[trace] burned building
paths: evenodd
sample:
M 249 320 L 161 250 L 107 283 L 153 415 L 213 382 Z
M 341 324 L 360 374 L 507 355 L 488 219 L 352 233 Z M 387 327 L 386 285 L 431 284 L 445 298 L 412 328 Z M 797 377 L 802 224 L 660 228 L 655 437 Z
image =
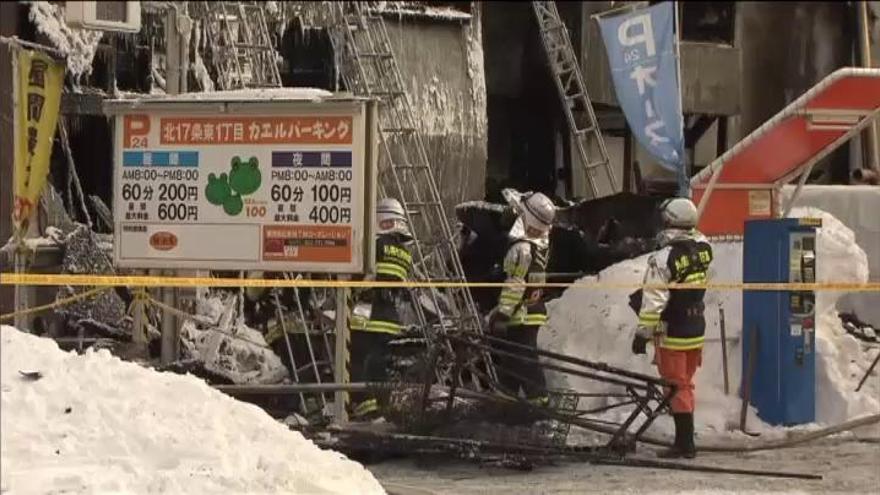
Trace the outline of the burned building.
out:
M 497 201 L 502 187 L 537 190 L 564 198 L 587 197 L 583 174 L 546 60 L 531 5 L 513 2 L 379 2 L 375 10 L 385 19 L 391 43 L 446 210 L 464 200 L 483 198 Z M 831 2 L 687 2 L 681 4 L 683 101 L 692 174 L 820 79 L 840 66 L 861 65 L 859 18 L 854 4 Z M 222 89 L 211 32 L 195 2 L 141 2 L 142 27 L 139 33 L 125 34 L 81 31 L 64 26 L 62 2 L 2 3 L 2 33 L 68 52 L 68 78 L 61 105 L 67 146 L 58 132 L 52 159 L 51 182 L 73 220 L 93 219 L 97 232 L 108 232 L 99 220 L 111 202 L 112 156 L 109 121 L 101 111 L 101 102 L 111 96 Z M 594 15 L 622 4 L 618 2 L 561 2 L 558 6 L 579 61 L 620 186 L 626 191 L 669 193 L 672 177 L 656 165 L 633 139 L 617 103 Z M 323 2 L 257 2 L 266 18 L 270 41 L 278 53 L 277 68 L 282 85 L 346 91 L 326 28 Z M 847 182 L 851 162 L 858 162 L 864 143 L 836 152 L 819 180 L 834 183 Z M 2 215 L 11 212 L 11 153 L 0 155 Z M 11 115 L 11 71 L 3 70 L 0 79 L 3 116 Z M 180 64 L 168 64 L 168 25 L 182 35 L 174 42 Z M 3 149 L 11 149 L 12 128 L 5 118 L 1 133 Z M 0 65 L 10 67 L 9 50 L 1 49 Z M 3 222 L 0 237 L 9 238 L 9 222 Z M 783 29 L 791 21 L 810 29 Z M 45 220 L 31 235 L 42 236 Z M 871 48 L 877 42 L 871 29 Z M 875 21 L 873 4 L 868 15 Z

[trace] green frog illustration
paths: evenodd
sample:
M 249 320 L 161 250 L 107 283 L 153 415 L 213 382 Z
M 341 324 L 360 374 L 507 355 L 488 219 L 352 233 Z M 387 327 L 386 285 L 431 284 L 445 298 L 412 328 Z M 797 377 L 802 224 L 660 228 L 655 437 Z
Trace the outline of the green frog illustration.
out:
M 246 162 L 237 157 L 232 158 L 232 168 L 229 177 L 229 184 L 232 189 L 241 195 L 248 195 L 254 193 L 259 187 L 261 183 L 261 174 L 259 168 L 259 163 L 257 157 L 252 157 Z
M 219 178 L 214 175 L 216 174 L 210 173 L 208 179 L 208 183 L 205 189 L 205 196 L 211 204 L 219 206 L 224 204 L 230 196 L 232 192 L 228 182 L 227 173 L 221 173 Z

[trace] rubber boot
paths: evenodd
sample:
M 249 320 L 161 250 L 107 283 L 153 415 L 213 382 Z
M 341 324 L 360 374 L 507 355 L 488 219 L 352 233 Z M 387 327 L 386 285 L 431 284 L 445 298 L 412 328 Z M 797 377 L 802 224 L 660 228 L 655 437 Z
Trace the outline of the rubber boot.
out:
M 681 446 L 683 453 L 683 458 L 692 459 L 696 457 L 696 450 L 694 440 L 694 416 L 692 412 L 682 416 L 684 416 L 683 421 L 684 430 L 682 435 Z
M 686 415 L 686 413 L 674 413 L 673 417 L 675 425 L 675 438 L 673 446 L 671 448 L 661 451 L 656 455 L 660 458 L 667 459 L 680 458 L 685 456 Z

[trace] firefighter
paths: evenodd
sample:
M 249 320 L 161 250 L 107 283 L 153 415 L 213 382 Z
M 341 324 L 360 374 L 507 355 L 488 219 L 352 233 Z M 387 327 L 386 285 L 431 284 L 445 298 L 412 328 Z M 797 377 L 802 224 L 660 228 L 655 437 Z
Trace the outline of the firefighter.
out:
M 542 193 L 527 193 L 514 202 L 519 215 L 510 232 L 509 243 L 503 264 L 507 284 L 544 281 L 549 252 L 549 234 L 557 210 L 551 200 Z M 498 350 L 516 354 L 528 359 L 538 361 L 537 338 L 539 329 L 547 322 L 547 313 L 540 288 L 507 286 L 501 291 L 497 305 L 490 314 L 489 327 L 492 333 L 507 341 L 528 347 L 529 351 L 500 343 L 495 345 Z M 522 389 L 527 399 L 535 405 L 546 405 L 548 401 L 545 378 L 540 365 L 511 357 L 495 354 L 499 378 L 502 384 L 516 394 Z M 521 376 L 514 376 L 508 373 L 509 370 Z
M 387 382 L 388 343 L 400 334 L 403 328 L 397 308 L 397 302 L 405 292 L 403 288 L 370 288 L 356 296 L 356 301 L 351 320 L 351 377 L 353 382 Z M 378 234 L 376 242 L 376 281 L 407 281 L 412 267 L 412 257 L 409 246 L 413 240 L 403 207 L 395 198 L 384 198 L 378 203 L 377 212 Z M 351 417 L 365 419 L 377 416 L 380 406 L 380 397 L 366 393 L 352 394 L 356 405 Z
M 654 363 L 662 377 L 675 385 L 676 391 L 670 404 L 675 424 L 675 442 L 672 448 L 660 453 L 663 458 L 693 458 L 697 455 L 694 443 L 694 417 L 695 397 L 693 377 L 701 363 L 705 329 L 704 310 L 704 289 L 659 289 L 647 288 L 635 294 L 634 306 L 639 308 L 639 323 L 632 345 L 633 353 L 645 355 L 648 342 L 655 344 Z M 660 208 L 664 226 L 658 237 L 661 250 L 649 257 L 645 284 L 689 283 L 706 284 L 713 251 L 705 236 L 696 230 L 697 209 L 688 198 L 672 198 L 661 203 Z

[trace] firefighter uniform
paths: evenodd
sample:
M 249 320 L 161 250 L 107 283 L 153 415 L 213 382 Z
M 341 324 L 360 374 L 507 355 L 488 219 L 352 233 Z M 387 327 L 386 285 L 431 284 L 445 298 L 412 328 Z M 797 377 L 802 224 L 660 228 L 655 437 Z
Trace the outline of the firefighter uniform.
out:
M 667 457 L 693 457 L 695 450 L 693 440 L 693 416 L 695 401 L 693 377 L 697 369 L 701 364 L 705 330 L 704 307 L 704 289 L 661 289 L 645 289 L 642 294 L 639 315 L 639 334 L 634 342 L 634 351 L 638 339 L 653 340 L 655 347 L 655 363 L 661 376 L 676 385 L 676 392 L 670 403 L 676 427 L 676 447 L 665 453 Z M 711 246 L 703 235 L 694 229 L 671 229 L 663 232 L 665 248 L 649 258 L 645 282 L 651 284 L 685 283 L 702 284 L 706 283 L 713 254 Z
M 360 293 L 357 298 L 357 303 L 351 319 L 351 378 L 353 382 L 387 382 L 388 343 L 399 335 L 403 329 L 397 307 L 397 302 L 403 295 L 406 289 L 394 288 L 371 288 Z M 378 235 L 376 246 L 376 281 L 407 281 L 412 267 L 412 256 L 403 239 L 397 233 Z M 353 416 L 366 416 L 378 411 L 380 398 L 366 393 L 354 393 L 353 397 L 356 404 Z
M 538 364 L 537 343 L 538 330 L 547 322 L 547 312 L 540 288 L 507 286 L 501 292 L 496 310 L 498 315 L 508 323 L 500 336 L 505 340 L 529 348 L 525 349 L 512 347 L 500 342 L 494 346 L 499 350 L 519 355 L 536 363 L 498 354 L 494 357 L 501 383 L 516 395 L 522 389 L 527 399 L 537 403 L 546 403 L 546 383 L 543 371 Z M 504 260 L 504 269 L 507 284 L 521 284 L 527 282 L 540 282 L 546 270 L 549 247 L 546 242 L 535 241 L 524 239 L 516 239 L 511 243 Z

